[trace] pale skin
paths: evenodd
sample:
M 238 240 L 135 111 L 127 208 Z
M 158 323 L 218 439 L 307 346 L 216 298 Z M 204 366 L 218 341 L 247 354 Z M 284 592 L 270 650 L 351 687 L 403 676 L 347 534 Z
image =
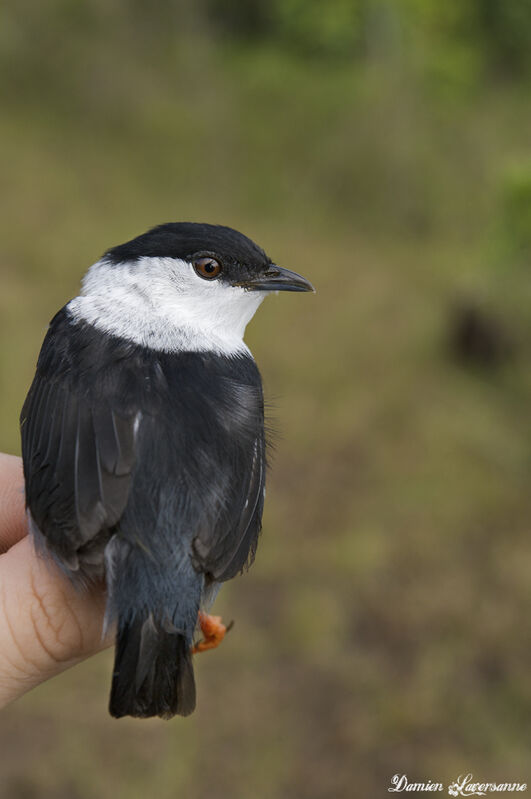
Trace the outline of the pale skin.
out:
M 32 688 L 112 644 L 113 634 L 102 640 L 102 627 L 105 604 L 104 586 L 95 586 L 85 591 L 77 591 L 59 569 L 37 555 L 28 536 L 24 504 L 22 462 L 20 458 L 0 453 L 0 707 L 5 706 Z

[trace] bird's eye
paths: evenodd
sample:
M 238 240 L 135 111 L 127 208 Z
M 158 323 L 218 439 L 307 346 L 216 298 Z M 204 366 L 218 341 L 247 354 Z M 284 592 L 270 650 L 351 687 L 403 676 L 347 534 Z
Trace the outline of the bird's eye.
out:
M 199 276 L 207 280 L 212 280 L 218 277 L 222 270 L 221 264 L 214 258 L 206 256 L 198 258 L 193 261 L 193 265 L 196 272 Z

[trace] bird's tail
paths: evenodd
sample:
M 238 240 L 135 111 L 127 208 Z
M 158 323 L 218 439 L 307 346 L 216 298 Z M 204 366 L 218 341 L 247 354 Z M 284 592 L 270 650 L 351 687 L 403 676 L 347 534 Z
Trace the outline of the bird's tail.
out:
M 119 619 L 115 653 L 115 660 L 109 706 L 110 714 L 117 718 L 125 716 L 144 717 L 158 716 L 167 719 L 177 715 L 188 716 L 195 708 L 195 683 L 189 642 L 185 636 L 170 623 L 157 623 L 152 614 L 142 616 L 138 614 L 131 620 Z

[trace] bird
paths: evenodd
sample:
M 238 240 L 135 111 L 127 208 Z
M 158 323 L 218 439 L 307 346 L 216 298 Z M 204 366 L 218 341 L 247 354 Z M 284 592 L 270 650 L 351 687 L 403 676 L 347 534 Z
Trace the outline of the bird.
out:
M 157 226 L 123 244 L 111 248 L 85 272 L 80 293 L 55 314 L 46 333 L 20 418 L 27 524 L 37 552 L 52 559 L 77 587 L 106 580 L 105 630 L 116 629 L 109 711 L 112 717 L 188 716 L 197 705 L 192 655 L 218 645 L 228 628 L 208 612 L 222 584 L 253 563 L 262 522 L 266 469 L 266 434 L 263 387 L 258 367 L 243 338 L 246 327 L 265 297 L 272 292 L 314 292 L 308 279 L 273 262 L 250 238 L 227 226 L 193 222 L 171 222 Z M 193 643 L 199 628 L 204 638 Z

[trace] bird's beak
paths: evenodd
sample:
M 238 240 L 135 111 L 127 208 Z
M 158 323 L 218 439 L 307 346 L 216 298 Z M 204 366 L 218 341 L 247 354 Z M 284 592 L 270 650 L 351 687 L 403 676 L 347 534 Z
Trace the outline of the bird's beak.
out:
M 299 274 L 293 271 L 271 264 L 267 271 L 252 277 L 248 280 L 236 285 L 255 291 L 274 291 L 315 292 L 314 288 L 310 282 Z

